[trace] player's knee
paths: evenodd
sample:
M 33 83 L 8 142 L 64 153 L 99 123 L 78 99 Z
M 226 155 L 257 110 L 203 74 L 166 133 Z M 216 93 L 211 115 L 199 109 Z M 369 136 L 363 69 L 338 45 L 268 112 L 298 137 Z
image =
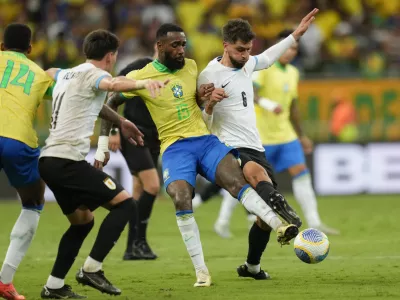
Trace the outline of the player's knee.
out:
M 289 173 L 292 177 L 298 177 L 302 175 L 310 173 L 309 172 L 307 166 L 304 164 L 300 164 L 293 166 L 288 169 Z
M 151 180 L 151 181 L 144 183 L 144 185 L 143 190 L 150 194 L 155 195 L 157 195 L 160 189 L 160 184 L 159 180 Z
M 79 236 L 82 238 L 85 238 L 91 231 L 94 226 L 94 217 L 92 220 L 87 223 L 83 224 L 74 225 L 70 225 L 69 231 L 73 233 L 74 235 Z
M 243 171 L 243 173 L 247 182 L 254 188 L 256 187 L 259 182 L 263 181 L 272 182 L 268 174 L 263 167 L 258 164 L 254 162 L 249 162 L 244 166 Z
M 178 191 L 175 193 L 174 202 L 176 210 L 176 211 L 180 211 L 191 210 L 192 208 L 192 196 L 188 190 L 180 190 L 182 191 Z

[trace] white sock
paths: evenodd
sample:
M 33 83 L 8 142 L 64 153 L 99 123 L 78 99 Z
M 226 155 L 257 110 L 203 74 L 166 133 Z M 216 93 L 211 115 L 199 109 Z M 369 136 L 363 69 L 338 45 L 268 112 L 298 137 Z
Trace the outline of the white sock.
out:
M 86 272 L 93 273 L 100 271 L 102 268 L 102 263 L 95 260 L 89 256 L 88 256 L 83 266 L 83 270 Z
M 258 274 L 260 272 L 261 268 L 260 269 L 260 264 L 256 265 L 248 264 L 246 261 L 245 263 L 248 268 L 248 271 L 254 274 Z
M 267 224 L 276 231 L 281 225 L 282 227 L 282 222 L 279 218 L 273 211 L 257 193 L 254 189 L 249 186 L 246 187 L 248 188 L 244 187 L 239 195 L 240 201 L 245 208 L 251 213 L 259 217 Z
M 51 274 L 48 278 L 46 285 L 46 287 L 50 288 L 51 289 L 58 289 L 62 288 L 65 284 L 64 283 L 64 279 L 59 279 L 61 278 L 53 277 Z
M 306 174 L 300 176 L 293 179 L 292 183 L 293 191 L 296 200 L 300 205 L 304 215 L 309 227 L 316 227 L 320 226 L 321 222 L 317 207 L 317 202 L 315 194 L 312 185 L 310 174 L 306 172 Z
M 202 205 L 203 201 L 201 195 L 197 193 L 196 193 L 194 198 L 192 200 L 192 205 L 193 209 L 195 209 Z
M 36 232 L 40 217 L 40 212 L 33 210 L 23 208 L 12 230 L 10 237 L 10 242 L 8 250 L 1 270 L 0 277 L 0 281 L 5 284 L 12 283 L 14 275 L 18 267 L 26 253 Z
M 191 258 L 194 267 L 196 271 L 196 273 L 201 270 L 206 270 L 208 273 L 208 270 L 205 264 L 203 252 L 201 243 L 199 230 L 193 214 L 184 214 L 186 215 L 177 216 L 177 223 L 188 252 Z
M 225 189 L 223 193 L 223 198 L 220 209 L 219 214 L 217 221 L 217 223 L 224 224 L 229 224 L 234 210 L 235 208 L 239 203 L 239 201 L 235 198 L 230 195 Z

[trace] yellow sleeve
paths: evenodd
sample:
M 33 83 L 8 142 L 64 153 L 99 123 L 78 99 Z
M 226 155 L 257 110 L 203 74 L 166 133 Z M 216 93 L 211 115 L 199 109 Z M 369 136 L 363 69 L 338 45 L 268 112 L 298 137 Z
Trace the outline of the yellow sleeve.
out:
M 141 78 L 140 73 L 138 71 L 140 70 L 135 70 L 130 72 L 125 76 L 130 79 L 140 80 Z M 136 91 L 132 91 L 130 92 L 124 92 L 120 93 L 121 96 L 128 99 L 132 98 L 138 95 L 134 92 Z
M 53 81 L 51 81 L 48 88 L 47 89 L 45 93 L 45 98 L 48 99 L 52 99 L 52 95 L 55 84 L 55 82 Z

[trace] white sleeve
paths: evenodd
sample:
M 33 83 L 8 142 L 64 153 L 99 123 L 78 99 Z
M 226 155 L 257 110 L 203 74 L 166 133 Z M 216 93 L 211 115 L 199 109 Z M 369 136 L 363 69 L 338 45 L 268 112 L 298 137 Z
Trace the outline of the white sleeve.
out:
M 207 114 L 205 109 L 202 109 L 202 116 L 205 123 L 208 129 L 211 130 L 213 119 L 213 115 L 211 115 Z
M 197 82 L 197 89 L 199 90 L 201 85 L 205 84 L 212 83 L 207 77 L 206 74 L 207 73 L 203 70 L 198 77 Z
M 88 72 L 87 73 L 84 80 L 86 81 L 88 86 L 94 90 L 98 90 L 100 82 L 103 78 L 108 77 L 112 77 L 109 73 L 103 70 L 97 68 L 93 68 L 95 69 L 92 69 Z
M 256 60 L 256 64 L 254 69 L 255 71 L 269 68 L 272 65 L 281 57 L 286 50 L 290 48 L 295 41 L 296 41 L 293 35 L 289 35 L 289 36 L 278 43 L 272 46 L 266 50 L 262 53 L 256 56 L 254 56 Z
M 258 102 L 259 106 L 268 111 L 273 112 L 279 105 L 278 103 L 274 102 L 274 101 L 267 98 L 260 98 Z

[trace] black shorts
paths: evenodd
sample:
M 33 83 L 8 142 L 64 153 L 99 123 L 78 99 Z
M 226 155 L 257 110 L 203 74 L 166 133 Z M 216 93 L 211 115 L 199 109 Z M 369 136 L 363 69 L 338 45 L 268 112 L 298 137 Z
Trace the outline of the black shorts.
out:
M 271 166 L 268 162 L 265 155 L 265 152 L 261 152 L 253 149 L 245 148 L 237 148 L 241 162 L 241 169 L 242 167 L 242 170 L 246 163 L 252 161 L 257 163 L 263 167 L 272 181 L 273 185 L 275 189 L 277 188 L 277 184 L 273 170 Z
M 121 135 L 121 151 L 126 161 L 130 171 L 132 175 L 136 175 L 140 172 L 146 170 L 157 168 L 159 155 L 160 155 L 160 141 L 156 138 L 145 138 L 145 146 L 134 146 L 129 142 Z
M 39 161 L 39 171 L 42 178 L 53 193 L 64 214 L 67 215 L 73 213 L 79 206 L 84 206 L 93 211 L 99 207 L 109 202 L 124 189 L 117 181 L 107 174 L 95 168 L 86 161 L 75 161 L 66 159 L 51 157 L 42 157 Z

